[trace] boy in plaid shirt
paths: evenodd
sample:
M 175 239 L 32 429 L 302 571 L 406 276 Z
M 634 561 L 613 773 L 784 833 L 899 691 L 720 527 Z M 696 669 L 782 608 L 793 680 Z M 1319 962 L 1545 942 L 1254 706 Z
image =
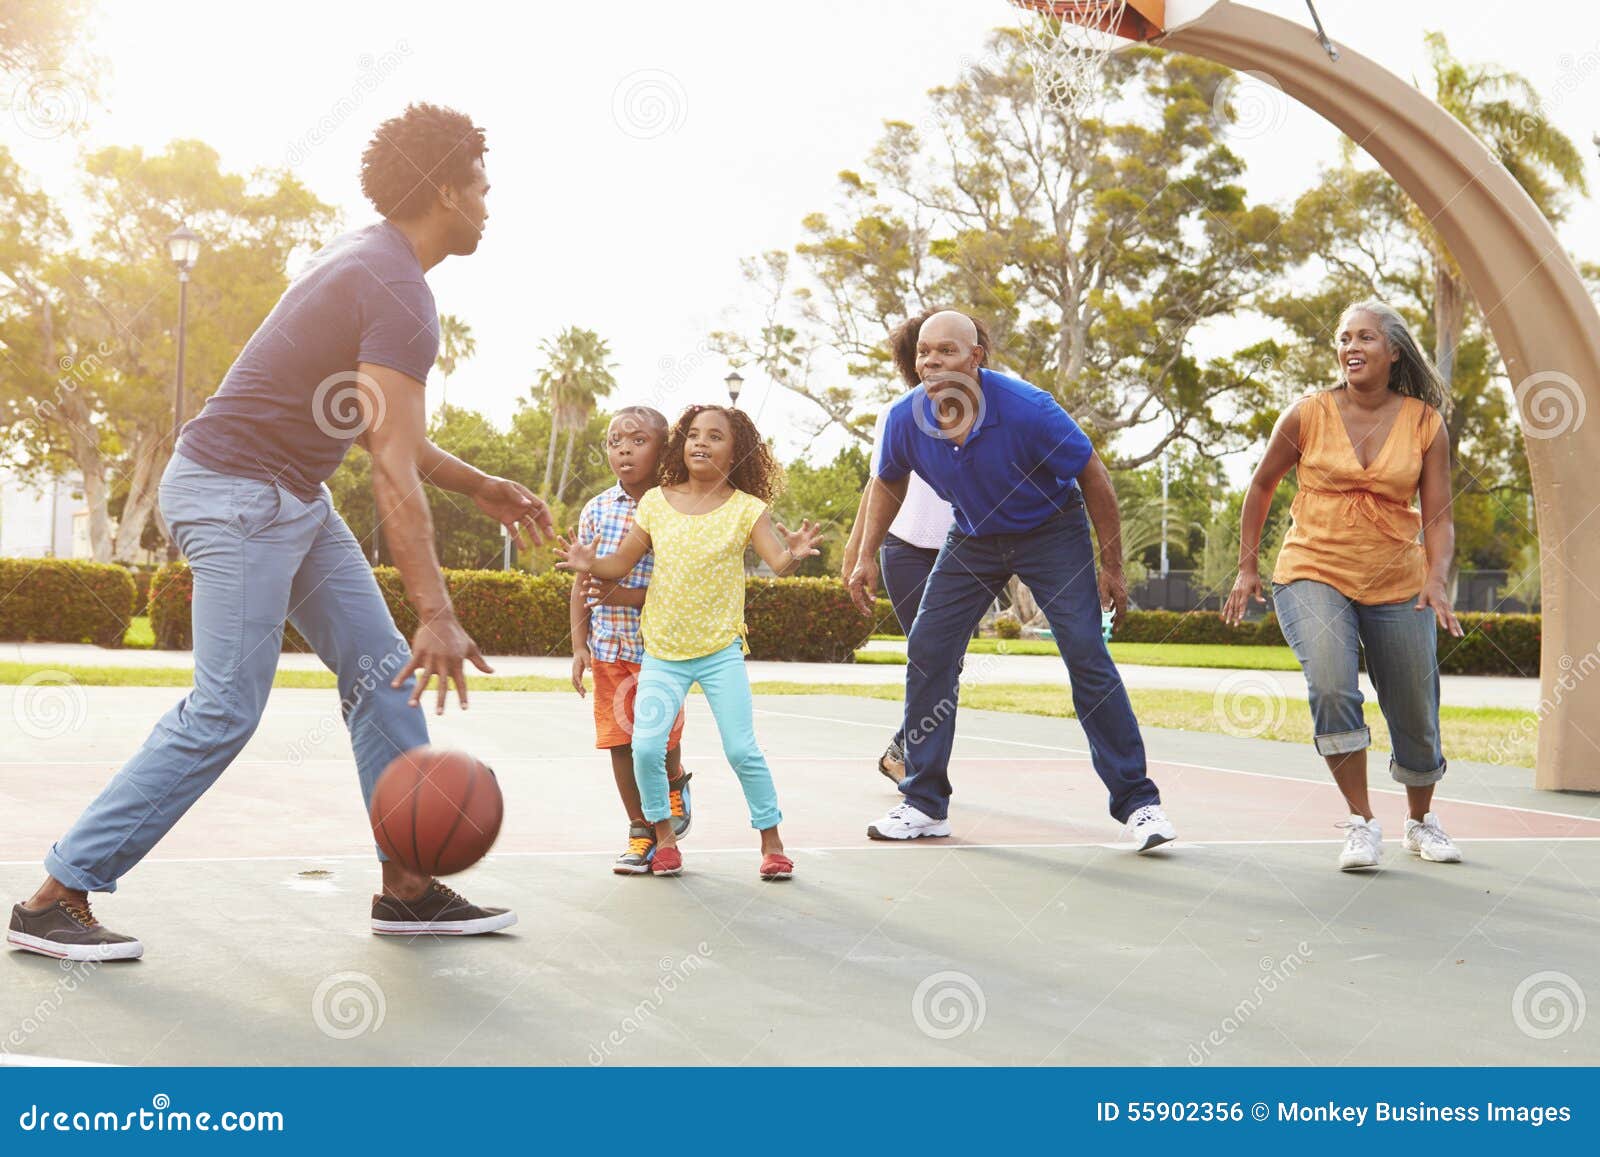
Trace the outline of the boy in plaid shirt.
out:
M 653 556 L 647 553 L 628 575 L 615 583 L 580 574 L 574 583 L 569 615 L 573 643 L 572 686 L 584 697 L 584 670 L 593 669 L 597 747 L 610 751 L 614 779 L 629 821 L 628 847 L 612 865 L 616 874 L 647 874 L 657 846 L 653 826 L 645 821 L 634 770 L 631 744 L 637 682 L 644 651 L 640 630 L 640 615 L 653 565 Z M 615 553 L 632 525 L 639 499 L 657 483 L 658 463 L 670 430 L 663 414 L 647 406 L 631 406 L 620 410 L 610 423 L 606 437 L 608 460 L 618 483 L 590 500 L 581 513 L 578 532 L 581 542 L 597 538 L 599 555 Z M 689 773 L 682 771 L 679 747 L 684 718 L 680 709 L 669 736 L 666 769 L 673 831 L 681 839 L 690 827 Z

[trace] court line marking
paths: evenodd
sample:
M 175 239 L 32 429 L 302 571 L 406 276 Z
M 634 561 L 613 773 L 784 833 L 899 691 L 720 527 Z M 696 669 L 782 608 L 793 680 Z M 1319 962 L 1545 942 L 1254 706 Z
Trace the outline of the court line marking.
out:
M 370 853 L 336 853 L 330 854 L 240 856 L 232 857 L 146 857 L 140 864 L 288 863 L 304 863 L 358 861 L 377 863 Z M 1079 842 L 1052 842 L 996 844 L 970 844 L 935 841 L 925 846 L 951 851 L 978 850 L 1051 850 L 1095 848 L 1133 853 L 1133 844 L 1087 840 Z M 1213 847 L 1260 846 L 1343 845 L 1343 837 L 1307 839 L 1177 841 L 1171 851 L 1202 850 Z M 520 851 L 491 853 L 483 863 L 491 865 L 498 860 L 550 858 L 615 857 L 615 848 L 585 850 Z M 1522 836 L 1514 837 L 1453 837 L 1458 844 L 1520 843 L 1600 843 L 1600 836 Z M 885 841 L 862 845 L 791 847 L 786 850 L 802 853 L 866 852 L 880 854 L 898 844 Z M 742 846 L 722 848 L 692 848 L 693 855 L 756 855 L 756 848 Z M 40 860 L 0 860 L 0 867 L 38 867 Z M 1164 852 L 1148 858 L 1161 858 L 1172 853 Z
M 1326 781 L 1233 768 L 1148 757 L 1148 763 L 1173 767 L 1188 768 L 1288 782 L 1320 785 Z M 1600 816 L 1589 816 L 1450 797 L 1441 797 L 1445 802 L 1590 822 L 1600 822 Z M 998 737 L 966 735 L 958 738 L 1027 747 L 1031 749 L 1072 753 L 1087 758 L 1090 754 L 1087 749 L 1078 749 L 1059 745 L 1041 744 Z M 881 729 L 882 725 L 847 719 L 774 711 L 757 707 L 757 713 L 821 722 L 853 724 Z M 1404 789 L 1374 788 L 1369 791 L 1392 796 L 1404 796 Z

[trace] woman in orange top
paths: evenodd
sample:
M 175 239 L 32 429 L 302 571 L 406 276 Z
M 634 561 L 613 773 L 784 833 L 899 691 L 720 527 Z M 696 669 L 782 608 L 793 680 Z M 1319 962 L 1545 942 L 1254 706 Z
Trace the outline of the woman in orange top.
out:
M 1291 508 L 1292 525 L 1272 573 L 1274 610 L 1307 679 L 1317 751 L 1324 756 L 1349 808 L 1348 837 L 1339 862 L 1344 870 L 1376 867 L 1381 856 L 1382 828 L 1373 816 L 1368 793 L 1366 749 L 1372 741 L 1362 713 L 1357 656 L 1364 656 L 1392 741 L 1391 776 L 1406 787 L 1409 809 L 1403 844 L 1427 861 L 1458 862 L 1461 856 L 1430 807 L 1435 785 L 1447 770 L 1439 739 L 1439 691 L 1435 623 L 1456 637 L 1462 634 L 1446 593 L 1446 578 L 1454 547 L 1448 436 L 1443 431 L 1444 385 L 1397 312 L 1382 302 L 1366 301 L 1346 309 L 1336 339 L 1340 384 L 1299 397 L 1280 418 L 1242 504 L 1239 576 L 1222 610 L 1225 621 L 1237 625 L 1250 598 L 1264 603 L 1256 561 L 1262 527 L 1274 492 L 1289 468 L 1296 468 L 1298 491 Z

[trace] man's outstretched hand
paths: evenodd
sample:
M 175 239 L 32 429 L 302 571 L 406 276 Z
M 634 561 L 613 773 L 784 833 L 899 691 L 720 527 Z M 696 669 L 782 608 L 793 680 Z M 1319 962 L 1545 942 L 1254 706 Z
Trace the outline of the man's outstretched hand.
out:
M 879 568 L 876 558 L 863 552 L 849 578 L 847 584 L 850 595 L 857 608 L 865 615 L 870 616 L 874 615 L 876 608 L 876 594 L 879 578 Z
M 540 545 L 556 537 L 552 518 L 547 504 L 521 484 L 507 478 L 487 477 L 471 497 L 481 512 L 497 520 L 504 526 L 519 549 Z
M 454 683 L 462 710 L 468 707 L 468 698 L 465 665 L 468 660 L 484 673 L 493 673 L 476 644 L 460 625 L 452 612 L 447 611 L 424 622 L 418 629 L 412 641 L 410 661 L 393 680 L 391 686 L 397 689 L 414 673 L 416 681 L 408 702 L 410 706 L 418 706 L 431 681 L 438 678 L 436 714 L 444 714 L 449 686 Z

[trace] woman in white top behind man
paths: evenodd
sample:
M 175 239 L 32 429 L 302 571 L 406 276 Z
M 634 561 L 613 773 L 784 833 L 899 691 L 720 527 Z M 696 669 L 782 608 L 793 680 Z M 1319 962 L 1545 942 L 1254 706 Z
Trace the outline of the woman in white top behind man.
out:
M 908 636 L 929 574 L 955 521 L 951 505 L 940 497 L 914 472 L 909 475 L 906 497 L 887 534 L 880 555 L 881 578 L 902 633 Z M 938 310 L 928 309 L 907 319 L 891 332 L 889 342 L 893 362 L 909 390 L 921 384 L 916 367 L 916 349 L 921 325 Z M 878 761 L 879 771 L 898 785 L 905 773 L 902 725 Z M 865 488 L 844 554 L 841 576 L 847 581 L 855 567 L 865 521 L 864 517 L 869 488 Z M 888 410 L 886 405 L 877 418 L 871 450 L 871 473 L 877 474 Z M 981 321 L 975 320 L 983 346 L 989 349 L 989 336 Z

